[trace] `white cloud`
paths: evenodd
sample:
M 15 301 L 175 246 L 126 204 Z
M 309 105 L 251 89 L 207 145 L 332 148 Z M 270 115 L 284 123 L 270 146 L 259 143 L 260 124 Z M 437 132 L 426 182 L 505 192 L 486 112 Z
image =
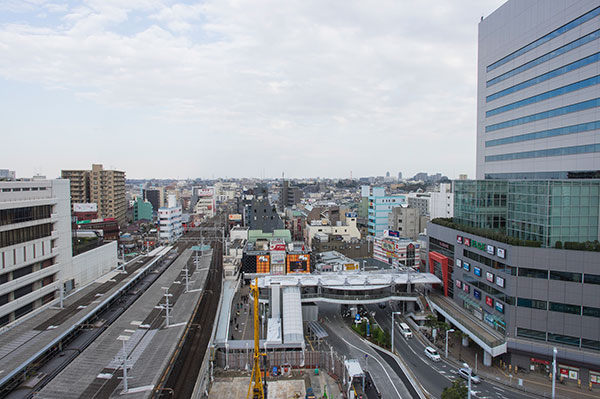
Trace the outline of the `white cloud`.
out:
M 320 165 L 291 161 L 287 166 L 289 175 L 340 175 L 351 169 L 370 175 L 386 170 L 451 172 L 446 162 L 449 152 L 462 151 L 465 141 L 475 142 L 476 27 L 480 15 L 475 10 L 491 11 L 501 4 L 501 0 L 449 2 L 425 1 L 341 2 L 260 0 L 251 2 L 212 0 L 197 4 L 184 4 L 154 0 L 91 0 L 69 9 L 50 2 L 43 4 L 29 3 L 19 11 L 46 11 L 62 15 L 61 22 L 51 26 L 22 22 L 0 25 L 0 75 L 6 79 L 31 83 L 50 89 L 59 88 L 92 103 L 129 110 L 152 109 L 155 119 L 173 126 L 172 134 L 186 140 L 183 131 L 201 131 L 217 143 L 228 143 L 227 152 L 240 156 L 258 151 L 269 140 L 270 155 L 311 151 L 316 146 L 330 146 L 329 155 L 345 156 L 337 166 L 326 160 Z M 458 172 L 473 173 L 474 153 L 454 161 Z M 249 169 L 234 160 L 225 174 L 243 176 Z M 459 138 L 440 147 L 435 140 L 450 137 Z M 280 161 L 263 160 L 268 167 L 281 168 Z M 219 159 L 218 150 L 207 156 L 207 162 Z M 149 165 L 145 170 L 156 175 L 165 174 Z M 377 150 L 369 146 L 381 142 L 385 143 Z M 423 156 L 424 152 L 437 155 L 428 160 Z M 141 129 L 153 129 L 151 121 Z M 188 173 L 202 175 L 202 169 Z M 234 148 L 240 142 L 247 148 Z

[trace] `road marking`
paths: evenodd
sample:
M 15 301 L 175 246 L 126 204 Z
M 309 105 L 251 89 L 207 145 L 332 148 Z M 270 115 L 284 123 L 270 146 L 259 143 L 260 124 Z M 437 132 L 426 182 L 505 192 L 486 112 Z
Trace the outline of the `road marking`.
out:
M 342 337 L 340 337 L 345 343 L 359 351 L 363 353 L 371 356 L 380 366 L 384 371 L 388 378 L 392 386 L 396 392 L 399 398 L 403 398 L 402 397 L 396 387 L 389 374 L 387 370 L 383 365 L 373 354 L 366 352 L 350 343 Z
M 497 391 L 505 392 L 503 389 L 494 385 L 492 385 L 494 389 L 499 390 Z

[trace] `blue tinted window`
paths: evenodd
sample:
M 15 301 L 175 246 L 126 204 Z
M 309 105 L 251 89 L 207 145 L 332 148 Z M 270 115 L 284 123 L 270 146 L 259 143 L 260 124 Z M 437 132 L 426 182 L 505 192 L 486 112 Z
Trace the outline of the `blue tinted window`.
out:
M 552 129 L 535 132 L 488 141 L 484 144 L 487 147 L 514 143 L 545 138 L 589 131 L 600 129 L 600 121 L 595 121 L 586 123 Z
M 591 144 L 589 145 L 575 146 L 532 151 L 494 155 L 485 157 L 485 162 L 489 162 L 510 160 L 545 157 L 560 156 L 600 152 L 600 144 Z
M 549 41 L 584 23 L 597 16 L 600 15 L 600 7 L 596 8 L 564 25 L 532 42 L 516 51 L 493 63 L 487 67 L 487 72 L 488 72 L 504 64 Z
M 490 110 L 486 112 L 486 117 L 492 116 L 515 109 L 538 102 L 562 95 L 588 87 L 596 85 L 600 82 L 600 76 L 596 76 L 564 86 L 515 102 Z
M 600 53 L 596 53 L 592 55 L 579 60 L 572 63 L 543 74 L 518 84 L 490 95 L 486 97 L 486 102 L 490 102 L 499 98 L 535 85 L 561 75 L 577 69 L 599 61 L 600 59 Z
M 485 131 L 490 132 L 505 128 L 519 125 L 563 115 L 574 112 L 576 112 L 600 106 L 600 98 L 594 99 L 554 109 L 534 114 L 514 119 L 492 125 L 486 126 Z
M 593 32 L 569 43 L 543 55 L 533 60 L 519 66 L 486 82 L 486 87 L 489 87 L 500 82 L 534 67 L 586 44 L 599 38 L 600 38 L 600 29 Z

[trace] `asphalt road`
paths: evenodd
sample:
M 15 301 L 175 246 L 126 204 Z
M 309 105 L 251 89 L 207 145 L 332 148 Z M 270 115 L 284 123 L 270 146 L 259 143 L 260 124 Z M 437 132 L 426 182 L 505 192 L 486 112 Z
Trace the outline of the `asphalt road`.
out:
M 394 341 L 395 349 L 404 362 L 414 374 L 422 386 L 432 397 L 440 398 L 444 387 L 450 386 L 453 380 L 457 378 L 463 379 L 458 376 L 456 367 L 444 361 L 434 362 L 425 356 L 424 351 L 425 347 L 418 338 L 406 339 L 402 336 L 397 328 L 395 332 Z M 483 380 L 480 384 L 472 386 L 472 391 L 477 398 L 524 399 L 538 398 L 525 393 L 513 390 L 503 385 L 491 383 L 494 381 Z M 381 309 L 371 304 L 368 308 L 370 312 L 375 312 L 375 320 L 385 329 L 390 331 L 391 321 L 391 311 L 389 308 Z M 400 322 L 397 318 L 396 323 Z
M 342 319 L 340 313 L 340 305 L 323 303 L 319 303 L 319 316 L 325 320 L 323 324 L 329 335 L 325 340 L 339 353 L 346 356 L 346 359 L 358 359 L 363 369 L 369 371 L 377 388 L 381 393 L 383 399 L 394 398 L 408 399 L 413 397 L 400 378 L 389 366 L 383 358 L 370 346 L 362 341 L 346 324 Z

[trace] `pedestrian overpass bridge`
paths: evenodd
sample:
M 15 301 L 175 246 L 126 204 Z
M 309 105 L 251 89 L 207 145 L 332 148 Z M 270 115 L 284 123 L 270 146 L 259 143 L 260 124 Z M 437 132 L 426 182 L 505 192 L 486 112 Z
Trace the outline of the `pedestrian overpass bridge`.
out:
M 285 289 L 285 287 L 296 287 L 300 289 L 301 302 L 324 302 L 354 305 L 359 304 L 373 304 L 392 300 L 417 302 L 422 290 L 415 290 L 416 287 L 434 284 L 441 284 L 441 280 L 433 274 L 416 272 L 410 269 L 385 272 L 341 272 L 302 274 L 272 275 L 254 275 L 258 280 L 258 285 L 261 292 L 260 301 L 265 303 L 270 300 L 272 289 Z

